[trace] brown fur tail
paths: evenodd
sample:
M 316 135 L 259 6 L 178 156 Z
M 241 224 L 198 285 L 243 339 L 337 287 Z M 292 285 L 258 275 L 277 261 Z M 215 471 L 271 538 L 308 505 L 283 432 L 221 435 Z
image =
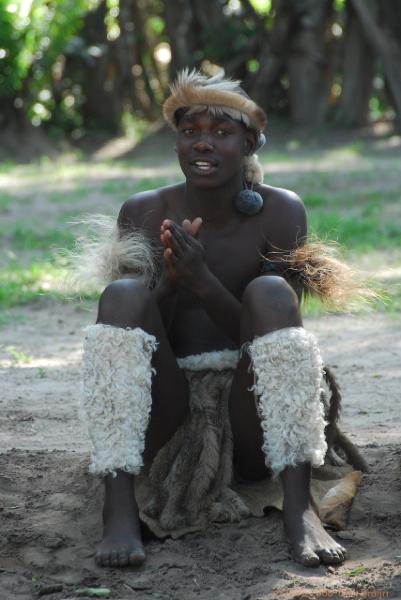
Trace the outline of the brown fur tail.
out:
M 369 468 L 365 460 L 360 453 L 358 449 L 338 427 L 338 423 L 341 407 L 342 398 L 339 386 L 333 373 L 326 365 L 324 368 L 324 378 L 329 388 L 331 395 L 328 403 L 326 416 L 328 423 L 326 430 L 326 438 L 329 450 L 341 449 L 345 453 L 347 460 L 354 468 L 363 472 L 368 472 Z

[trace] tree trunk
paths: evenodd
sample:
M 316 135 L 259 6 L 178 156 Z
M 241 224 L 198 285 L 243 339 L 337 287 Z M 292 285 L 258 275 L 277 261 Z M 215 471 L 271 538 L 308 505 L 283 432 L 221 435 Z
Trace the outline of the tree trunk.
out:
M 263 46 L 259 60 L 260 65 L 258 72 L 251 83 L 250 90 L 252 98 L 263 107 L 268 108 L 269 106 L 273 88 L 278 86 L 279 79 L 283 71 L 287 57 L 289 46 L 289 41 L 294 24 L 294 15 L 289 8 L 288 0 L 275 0 L 273 7 L 276 13 L 274 20 L 272 29 Z
M 400 38 L 394 37 L 394 31 L 399 31 L 398 27 L 401 21 L 399 3 L 397 3 L 398 9 L 392 13 L 392 18 L 397 25 L 380 27 L 377 22 L 373 13 L 370 3 L 365 0 L 350 0 L 356 14 L 360 21 L 366 36 L 373 48 L 380 58 L 387 81 L 399 123 L 401 119 L 401 45 Z
M 287 67 L 289 79 L 289 96 L 292 120 L 298 125 L 307 127 L 317 125 L 322 121 L 327 103 L 327 71 L 328 65 L 326 51 L 325 34 L 331 11 L 331 0 L 293 0 L 290 5 L 296 16 L 296 28 L 291 42 L 290 53 L 287 63 Z
M 172 53 L 172 60 L 170 64 L 170 78 L 174 79 L 178 71 L 186 67 L 191 68 L 195 66 L 195 50 L 193 24 L 193 9 L 191 0 L 176 0 L 164 2 L 164 15 L 168 37 L 170 42 Z
M 106 12 L 106 7 L 104 1 L 96 10 L 89 13 L 86 18 L 83 33 L 87 47 L 98 47 L 101 51 L 100 55 L 92 57 L 92 60 L 84 65 L 82 76 L 82 86 L 86 100 L 83 106 L 84 123 L 90 128 L 99 128 L 115 132 L 119 131 L 121 115 L 123 106 L 118 82 L 116 65 L 112 58 L 104 20 Z
M 361 126 L 366 124 L 368 116 L 370 94 L 372 87 L 374 61 L 373 53 L 364 33 L 360 22 L 351 6 L 347 4 L 346 24 L 344 38 L 343 74 L 342 89 L 338 107 L 336 111 L 335 120 L 347 126 Z

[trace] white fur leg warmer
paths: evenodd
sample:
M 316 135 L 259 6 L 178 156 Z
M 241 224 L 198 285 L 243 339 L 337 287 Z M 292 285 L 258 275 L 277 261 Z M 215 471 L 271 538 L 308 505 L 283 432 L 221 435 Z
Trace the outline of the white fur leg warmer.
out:
M 117 468 L 137 475 L 143 463 L 142 457 L 151 407 L 151 356 L 157 345 L 155 337 L 138 328 L 131 330 L 101 324 L 86 326 L 83 359 L 83 387 L 81 413 L 83 419 L 86 423 L 92 443 L 90 472 L 99 474 L 115 473 Z
M 323 464 L 327 446 L 324 433 L 325 425 L 323 407 L 320 398 L 323 365 L 316 339 L 313 335 L 302 328 L 293 327 L 279 330 L 256 339 L 248 346 L 255 377 L 254 391 L 258 399 L 257 404 L 263 432 L 264 442 L 262 448 L 266 457 L 266 464 L 276 476 L 287 466 L 294 466 L 300 463 L 309 462 L 315 467 Z

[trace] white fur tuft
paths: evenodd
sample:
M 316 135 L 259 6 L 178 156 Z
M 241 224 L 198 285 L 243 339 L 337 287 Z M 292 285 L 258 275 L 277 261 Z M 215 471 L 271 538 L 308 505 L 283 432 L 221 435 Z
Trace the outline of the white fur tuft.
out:
M 138 328 L 132 330 L 98 324 L 86 327 L 83 360 L 83 380 L 81 416 L 87 427 L 92 443 L 90 472 L 103 475 L 113 473 L 118 469 L 138 475 L 143 463 L 142 457 L 151 407 L 151 356 L 157 345 L 155 337 Z
M 177 358 L 177 362 L 180 368 L 190 371 L 201 371 L 205 370 L 220 371 L 227 369 L 235 369 L 238 363 L 239 357 L 239 352 L 236 350 L 224 349 L 226 350 L 206 352 L 195 355 L 191 355 L 181 358 Z
M 134 277 L 142 278 L 146 286 L 150 287 L 157 277 L 157 262 L 155 250 L 151 242 L 141 230 L 126 232 L 119 231 L 115 218 L 98 214 L 81 220 L 75 223 L 86 226 L 87 233 L 77 239 L 75 250 L 67 255 L 70 265 L 70 278 L 77 289 L 90 291 L 102 289 L 116 279 Z
M 257 405 L 262 427 L 264 443 L 262 447 L 266 457 L 266 465 L 272 469 L 275 476 L 288 466 L 294 466 L 300 463 L 309 462 L 314 466 L 323 465 L 327 447 L 324 434 L 325 424 L 323 410 L 320 398 L 323 365 L 316 339 L 313 335 L 302 328 L 293 327 L 276 331 L 254 340 L 248 348 L 255 377 L 254 391 L 257 398 Z
M 260 163 L 256 154 L 254 154 L 244 158 L 245 166 L 244 173 L 246 181 L 252 184 L 262 184 L 264 179 L 263 169 Z

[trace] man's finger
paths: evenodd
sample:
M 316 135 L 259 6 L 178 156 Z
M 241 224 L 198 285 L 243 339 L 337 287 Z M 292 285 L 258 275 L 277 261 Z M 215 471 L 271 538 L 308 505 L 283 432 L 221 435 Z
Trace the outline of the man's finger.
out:
M 202 218 L 200 217 L 198 217 L 194 219 L 191 224 L 191 232 L 194 237 L 197 237 L 199 230 L 203 222 Z
M 182 226 L 184 230 L 185 231 L 190 234 L 194 234 L 192 232 L 192 225 L 190 220 L 188 219 L 184 219 L 182 222 Z
M 187 247 L 188 243 L 188 235 L 186 231 L 182 229 L 174 223 L 171 223 L 171 225 L 168 231 L 172 234 L 172 239 L 176 241 L 180 248 L 183 250 Z
M 170 248 L 166 248 L 163 254 L 165 260 L 169 268 L 173 267 L 174 263 L 176 260 L 176 258 L 172 249 Z
M 170 231 L 168 229 L 161 234 L 160 239 L 162 244 L 165 248 L 170 247 L 171 247 L 171 239 L 172 235 Z

